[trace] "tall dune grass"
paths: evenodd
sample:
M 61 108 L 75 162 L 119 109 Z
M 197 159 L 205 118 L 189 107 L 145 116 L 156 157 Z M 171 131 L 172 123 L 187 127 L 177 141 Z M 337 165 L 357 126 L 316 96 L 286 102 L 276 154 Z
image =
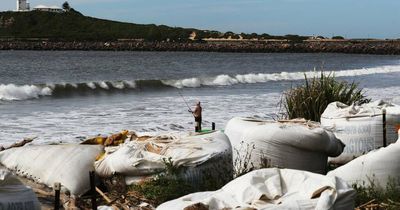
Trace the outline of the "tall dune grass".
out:
M 284 92 L 281 101 L 281 107 L 284 109 L 283 112 L 284 117 L 289 119 L 302 118 L 319 122 L 321 115 L 329 103 L 337 101 L 347 104 L 355 104 L 359 105 L 364 103 L 368 103 L 371 99 L 367 98 L 363 89 L 358 87 L 358 83 L 353 82 L 349 83 L 345 81 L 340 81 L 335 78 L 334 74 L 330 73 L 321 72 L 320 76 L 311 78 L 307 78 L 305 74 L 305 84 L 292 88 L 286 92 Z

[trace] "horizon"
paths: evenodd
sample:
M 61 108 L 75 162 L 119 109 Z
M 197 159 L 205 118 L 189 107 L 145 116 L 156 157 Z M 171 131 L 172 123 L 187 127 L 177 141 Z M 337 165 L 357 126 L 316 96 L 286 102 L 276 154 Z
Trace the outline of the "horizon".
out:
M 167 25 L 173 27 L 194 28 L 204 30 L 215 30 L 223 32 L 231 31 L 235 33 L 266 33 L 272 35 L 280 35 L 293 34 L 305 36 L 322 36 L 326 37 L 341 36 L 348 38 L 364 38 L 393 39 L 400 38 L 400 31 L 393 26 L 400 24 L 400 14 L 396 13 L 396 8 L 400 8 L 400 1 L 386 0 L 378 2 L 371 0 L 339 0 L 335 2 L 316 0 L 282 0 L 278 1 L 266 0 L 250 0 L 245 2 L 237 0 L 215 2 L 208 0 L 202 2 L 190 1 L 180 2 L 176 0 L 169 1 L 168 4 L 159 0 L 147 1 L 117 0 L 69 0 L 69 4 L 73 8 L 87 16 L 124 22 L 143 24 Z M 56 5 L 60 7 L 65 0 L 30 0 L 31 9 L 40 4 L 49 6 Z M 16 10 L 16 0 L 8 0 L 0 4 L 0 11 Z

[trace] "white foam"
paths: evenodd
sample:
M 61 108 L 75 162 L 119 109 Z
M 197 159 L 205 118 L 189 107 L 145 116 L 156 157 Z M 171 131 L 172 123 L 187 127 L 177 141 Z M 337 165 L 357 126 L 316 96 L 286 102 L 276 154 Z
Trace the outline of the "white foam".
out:
M 8 101 L 15 100 L 23 100 L 35 98 L 39 98 L 41 96 L 51 95 L 53 90 L 48 87 L 40 87 L 33 85 L 28 85 L 18 86 L 13 84 L 9 84 L 5 85 L 4 84 L 0 84 L 0 100 L 4 100 Z
M 175 80 L 162 80 L 162 82 L 163 84 L 179 88 L 188 87 L 193 87 L 191 88 L 197 87 L 201 87 L 199 86 L 204 85 L 204 81 L 203 81 L 198 78 L 187 78 L 189 79 Z
M 78 136 L 90 137 L 98 134 L 107 135 L 118 132 L 124 129 L 137 131 L 141 134 L 154 134 L 175 131 L 193 131 L 193 119 L 186 106 L 178 94 L 163 94 L 157 97 L 149 97 L 145 94 L 128 94 L 123 96 L 116 95 L 103 103 L 94 103 L 91 97 L 79 102 L 65 100 L 53 103 L 58 104 L 57 108 L 43 109 L 36 109 L 43 104 L 38 103 L 23 107 L 23 111 L 36 110 L 23 115 L 18 111 L 12 111 L 12 106 L 8 105 L 6 109 L 0 109 L 0 113 L 4 119 L 0 124 L 0 145 L 9 146 L 18 139 L 37 136 L 33 144 L 45 144 L 53 142 L 79 142 Z M 218 129 L 222 129 L 227 121 L 235 116 L 265 116 L 270 113 L 275 113 L 278 109 L 276 105 L 280 98 L 280 92 L 275 93 L 251 94 L 229 94 L 200 96 L 196 95 L 185 94 L 185 98 L 191 107 L 200 97 L 204 107 L 203 114 L 204 128 L 211 128 L 211 121 L 216 123 Z
M 321 75 L 321 71 L 308 71 L 306 72 L 285 72 L 265 74 L 266 73 L 255 73 L 240 75 L 233 76 L 225 75 L 219 75 L 215 77 L 199 78 L 191 78 L 179 80 L 162 80 L 163 84 L 172 86 L 178 88 L 189 87 L 212 86 L 223 86 L 234 85 L 240 83 L 246 84 L 257 83 L 265 83 L 271 81 L 283 81 L 300 80 L 304 79 L 304 74 L 309 78 L 313 77 L 317 77 Z M 396 65 L 397 66 L 384 66 L 373 68 L 368 68 L 348 70 L 332 71 L 325 71 L 325 73 L 330 73 L 337 77 L 347 77 L 369 75 L 373 74 L 396 73 L 400 72 L 400 66 Z
M 52 95 L 52 94 L 56 88 L 61 88 L 72 87 L 78 89 L 79 85 L 78 83 L 67 83 L 64 82 L 56 84 L 50 83 L 43 85 L 26 85 L 4 84 L 0 84 L 0 100 L 6 101 L 23 100 L 39 98 L 39 97 Z M 111 86 L 118 89 L 131 88 L 135 88 L 136 86 L 135 81 L 121 81 L 117 82 L 110 82 Z M 101 81 L 97 82 L 92 82 L 82 83 L 89 88 L 95 90 L 96 88 L 100 88 L 108 90 L 110 88 L 105 81 Z
M 224 86 L 229 85 L 233 85 L 238 83 L 238 80 L 236 79 L 234 79 L 227 75 L 220 75 L 216 77 L 215 77 L 210 84 L 207 84 L 207 81 L 206 84 L 207 85 L 211 85 L 215 84 Z
M 135 81 L 123 81 L 123 82 L 127 87 L 132 88 L 136 88 L 136 85 Z
M 85 84 L 87 85 L 87 86 L 92 89 L 96 89 L 96 86 L 94 82 L 89 82 Z
M 375 100 L 382 99 L 389 102 L 397 104 L 400 104 L 400 98 L 399 94 L 400 90 L 400 86 L 390 86 L 392 87 L 378 88 L 366 88 L 364 89 L 366 93 L 367 96 L 372 98 L 372 100 Z
M 111 85 L 115 88 L 120 89 L 124 89 L 125 87 L 123 82 L 111 82 Z
M 107 82 L 101 81 L 96 83 L 101 87 L 101 88 L 106 89 L 108 90 L 109 88 L 107 84 L 105 83 Z

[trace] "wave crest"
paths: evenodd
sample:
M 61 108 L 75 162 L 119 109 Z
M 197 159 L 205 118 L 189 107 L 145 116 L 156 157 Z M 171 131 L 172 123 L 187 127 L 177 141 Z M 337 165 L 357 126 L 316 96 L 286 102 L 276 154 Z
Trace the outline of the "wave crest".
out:
M 13 84 L 3 85 L 5 84 L 0 84 L 0 100 L 8 100 L 6 101 L 15 100 L 23 100 L 35 98 L 39 98 L 41 96 L 47 96 L 52 94 L 52 89 L 48 87 L 43 87 L 43 88 L 35 86 L 36 85 L 26 85 L 18 86 Z
M 281 81 L 300 80 L 304 79 L 304 74 L 308 77 L 320 76 L 321 72 L 319 71 L 308 71 L 306 72 L 291 72 L 269 73 L 254 73 L 232 76 L 224 74 L 212 77 L 200 78 L 195 77 L 175 80 L 147 80 L 125 81 L 101 81 L 81 83 L 66 83 L 50 84 L 28 85 L 0 84 L 0 100 L 10 101 L 17 100 L 24 100 L 38 98 L 45 96 L 62 96 L 74 94 L 90 93 L 94 93 L 106 91 L 126 91 L 134 89 L 141 89 L 145 90 L 149 89 L 180 88 L 195 88 L 203 86 L 228 86 L 238 84 L 265 83 L 271 81 Z M 346 77 L 376 74 L 400 72 L 400 66 L 381 66 L 383 67 L 348 70 L 325 72 L 328 73 L 332 73 L 337 77 Z
M 2 84 L 0 84 L 0 100 L 7 101 L 22 100 L 33 99 L 38 98 L 43 96 L 60 95 L 64 95 L 70 93 L 78 93 L 98 91 L 109 91 L 116 90 L 131 89 L 136 88 L 136 83 L 133 81 L 117 81 L 113 82 L 101 81 L 96 82 L 78 83 L 68 83 L 50 84 L 28 85 Z
M 313 77 L 317 77 L 321 75 L 321 71 L 307 71 L 305 72 L 291 72 L 269 73 L 253 73 L 241 75 L 232 76 L 226 75 L 219 75 L 215 77 L 201 78 L 190 78 L 179 80 L 162 80 L 163 84 L 171 86 L 178 88 L 190 87 L 213 86 L 226 86 L 233 85 L 241 83 L 244 84 L 261 83 L 265 83 L 271 81 L 284 81 L 303 80 L 305 74 L 308 78 Z M 382 66 L 384 67 L 371 68 L 357 69 L 351 70 L 329 71 L 325 71 L 325 73 L 331 73 L 337 77 L 347 77 L 367 75 L 373 74 L 392 73 L 400 72 L 400 66 Z

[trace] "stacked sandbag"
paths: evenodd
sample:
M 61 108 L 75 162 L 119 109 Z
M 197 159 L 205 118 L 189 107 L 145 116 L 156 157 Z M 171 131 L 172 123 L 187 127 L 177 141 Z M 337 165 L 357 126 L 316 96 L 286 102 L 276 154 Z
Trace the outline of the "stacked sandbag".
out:
M 343 152 L 339 157 L 330 159 L 330 162 L 338 164 L 344 164 L 355 158 L 368 152 L 383 146 L 384 139 L 383 126 L 383 110 L 386 110 L 386 140 L 387 145 L 396 141 L 397 137 L 397 129 L 400 125 L 400 106 L 380 100 L 359 106 L 353 105 L 349 106 L 339 102 L 334 102 L 328 105 L 328 106 L 321 116 L 321 124 L 322 126 L 332 130 L 335 134 L 346 146 Z
M 147 136 L 146 138 L 138 137 L 116 147 L 106 147 L 106 152 L 100 159 L 95 162 L 95 169 L 97 174 L 102 177 L 110 177 L 115 174 L 125 175 L 127 184 L 131 184 L 149 177 L 153 177 L 160 173 L 164 172 L 166 168 L 165 161 L 172 163 L 173 167 L 185 169 L 178 175 L 182 178 L 195 186 L 202 180 L 204 175 L 214 178 L 220 177 L 222 173 L 229 181 L 232 177 L 232 149 L 227 137 L 222 131 L 216 131 L 203 134 L 174 133 L 155 136 Z
M 397 185 L 395 186 L 400 188 L 399 184 L 400 176 L 400 144 L 399 139 L 398 141 L 384 148 L 372 151 L 367 154 L 361 156 L 338 168 L 328 173 L 328 176 L 336 176 L 341 178 L 346 181 L 350 184 L 355 184 L 361 186 L 369 186 L 373 185 L 385 189 L 388 183 Z
M 234 151 L 233 160 L 234 164 L 244 160 L 249 162 L 247 165 L 253 164 L 255 168 L 277 167 L 304 170 L 322 174 L 326 173 L 327 163 L 328 156 L 334 157 L 340 155 L 344 146 L 339 139 L 336 138 L 333 133 L 322 128 L 316 123 L 303 120 L 291 120 L 279 122 L 277 121 L 266 121 L 237 117 L 230 120 L 226 125 L 225 132 L 231 142 Z
M 40 204 L 35 194 L 31 188 L 24 185 L 18 179 L 18 178 L 9 171 L 0 168 L 0 209 L 14 209 L 39 210 L 41 209 Z
M 253 171 L 237 178 L 227 184 L 219 190 L 210 192 L 200 192 L 187 195 L 177 199 L 161 204 L 156 210 L 171 210 L 194 209 L 189 207 L 201 206 L 211 210 L 222 209 L 295 209 L 299 210 L 318 209 L 322 210 L 329 209 L 333 210 L 354 209 L 355 191 L 342 180 L 338 178 L 325 176 L 308 172 L 288 169 L 269 168 Z
M 56 182 L 61 183 L 63 190 L 67 190 L 73 195 L 79 196 L 90 190 L 90 185 L 89 172 L 94 170 L 93 164 L 97 156 L 103 152 L 103 146 L 97 145 L 86 145 L 72 144 L 70 145 L 44 145 L 28 146 L 10 149 L 0 152 L 0 163 L 9 169 L 14 171 L 19 175 L 32 179 L 37 182 L 45 184 L 49 187 L 53 187 Z

